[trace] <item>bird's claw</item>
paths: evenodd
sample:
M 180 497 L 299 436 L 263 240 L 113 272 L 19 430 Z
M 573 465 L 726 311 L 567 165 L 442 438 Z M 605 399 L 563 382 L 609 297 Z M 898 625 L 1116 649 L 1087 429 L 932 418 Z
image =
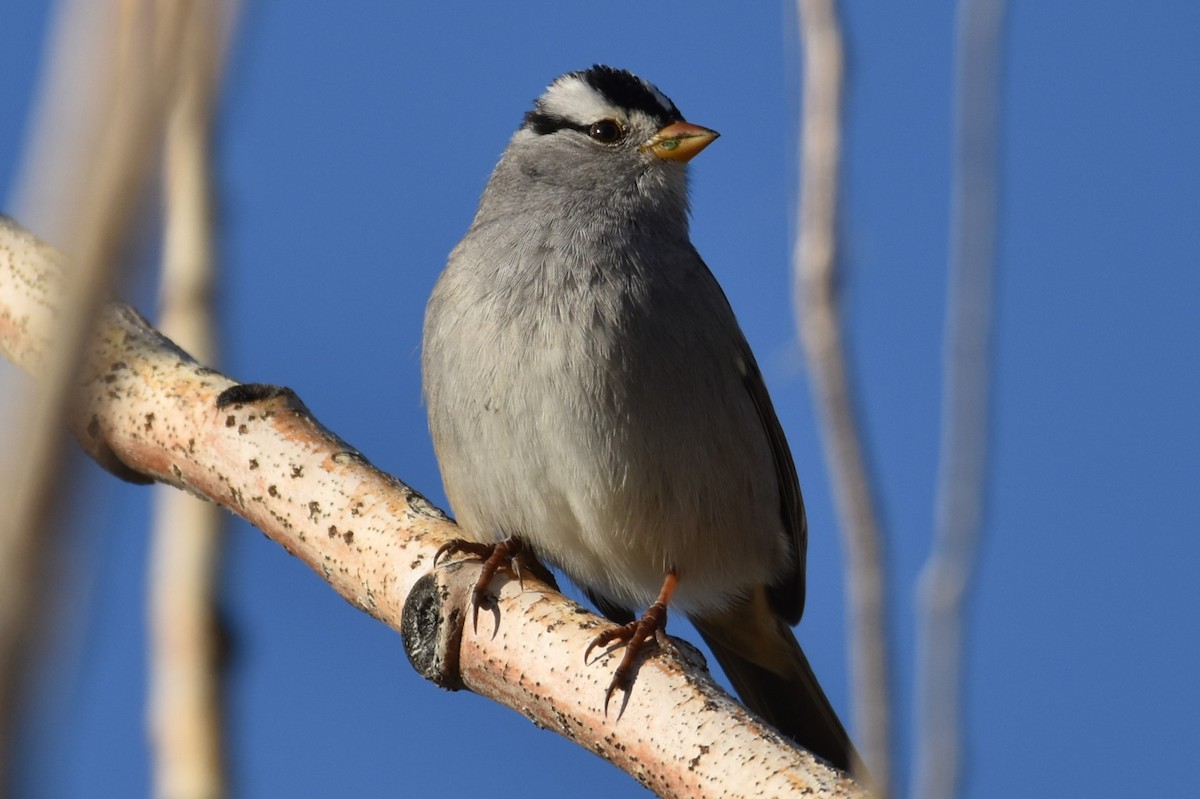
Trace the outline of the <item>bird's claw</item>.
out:
M 519 584 L 524 588 L 523 573 L 519 562 L 523 552 L 523 546 L 519 539 L 510 537 L 495 543 L 482 543 L 460 539 L 454 539 L 442 545 L 436 552 L 433 559 L 434 568 L 443 556 L 451 556 L 457 554 L 466 554 L 483 560 L 479 576 L 472 590 L 473 626 L 477 628 L 479 608 L 488 602 L 488 587 L 495 574 L 503 568 L 508 568 L 518 580 Z
M 614 641 L 622 641 L 625 645 L 625 651 L 609 685 L 605 693 L 604 711 L 606 716 L 611 698 L 618 689 L 627 694 L 632 687 L 633 667 L 637 657 L 644 645 L 665 629 L 667 610 L 666 603 L 656 602 L 649 607 L 641 618 L 622 626 L 604 631 L 595 637 L 585 650 L 584 658 L 586 662 L 593 649 L 605 646 Z
M 490 556 L 495 548 L 495 544 L 486 544 L 460 539 L 452 539 L 438 548 L 434 555 L 433 564 L 435 569 L 440 559 L 444 556 L 452 556 L 458 554 L 466 554 L 485 559 Z

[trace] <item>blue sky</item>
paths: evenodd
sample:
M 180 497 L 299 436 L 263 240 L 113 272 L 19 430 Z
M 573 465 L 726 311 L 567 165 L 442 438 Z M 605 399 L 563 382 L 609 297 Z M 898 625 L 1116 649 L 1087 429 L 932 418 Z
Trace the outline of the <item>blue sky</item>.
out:
M 1200 57 L 1200 6 L 1189 2 L 1014 3 L 1009 18 L 1003 115 L 1003 167 L 992 467 L 982 560 L 968 634 L 968 797 L 1184 795 L 1200 789 L 1192 759 L 1200 733 L 1200 587 Z M 692 121 L 720 130 L 723 138 L 693 162 L 693 239 L 724 286 L 762 365 L 801 474 L 810 521 L 809 604 L 798 633 L 835 704 L 849 718 L 841 553 L 805 375 L 792 338 L 788 283 L 799 59 L 790 4 L 697 1 L 675 7 L 637 3 L 274 3 L 248 3 L 235 44 L 218 131 L 224 368 L 234 378 L 291 385 L 325 423 L 383 467 L 444 504 L 419 397 L 419 335 L 424 302 L 449 250 L 465 230 L 490 170 L 529 103 L 555 75 L 600 61 L 631 69 L 657 83 Z M 519 716 L 470 694 L 446 694 L 413 675 L 396 634 L 350 607 L 305 567 L 244 523 L 232 524 L 223 602 L 236 637 L 229 712 L 234 785 L 244 797 L 415 794 L 608 797 L 639 793 L 630 778 Z M 953 4 L 879 4 L 858 0 L 842 4 L 850 51 L 843 230 L 845 310 L 888 538 L 902 786 L 910 749 L 915 577 L 929 549 L 938 435 L 942 319 L 948 233 Z M 149 490 L 122 485 L 88 465 L 83 486 L 68 501 L 73 517 L 55 633 L 22 764 L 31 797 L 145 796 L 150 780 L 144 731 L 143 594 Z M 44 1 L 7 0 L 0 66 L 0 204 L 12 193 L 49 17 Z M 150 313 L 145 286 L 133 293 Z

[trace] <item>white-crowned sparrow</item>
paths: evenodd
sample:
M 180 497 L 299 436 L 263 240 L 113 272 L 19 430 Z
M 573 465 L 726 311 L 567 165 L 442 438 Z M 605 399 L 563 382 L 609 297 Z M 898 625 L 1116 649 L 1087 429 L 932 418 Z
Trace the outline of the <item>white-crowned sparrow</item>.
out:
M 686 162 L 718 136 L 713 131 L 685 122 L 674 104 L 654 86 L 626 71 L 599 66 L 558 77 L 527 113 L 491 176 L 470 229 L 452 253 L 428 304 L 424 329 L 423 380 L 431 430 L 446 492 L 465 537 L 489 547 L 456 547 L 479 553 L 502 541 L 488 573 L 521 542 L 584 587 L 610 619 L 633 620 L 630 608 L 648 608 L 645 615 L 596 641 L 626 640 L 628 654 L 614 677 L 613 688 L 628 688 L 634 653 L 665 621 L 667 603 L 691 617 L 746 704 L 792 738 L 841 769 L 848 769 L 853 748 L 790 629 L 803 613 L 807 524 L 793 461 L 757 366 L 724 294 L 689 240 Z

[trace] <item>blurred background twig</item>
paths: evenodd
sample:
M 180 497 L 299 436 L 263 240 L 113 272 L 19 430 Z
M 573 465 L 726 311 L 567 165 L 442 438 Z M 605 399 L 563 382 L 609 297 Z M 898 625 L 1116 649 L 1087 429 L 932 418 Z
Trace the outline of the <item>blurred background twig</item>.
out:
M 952 209 L 943 352 L 942 419 L 933 547 L 918 582 L 915 765 L 911 795 L 917 799 L 949 799 L 959 794 L 964 746 L 963 712 L 965 605 L 976 566 L 985 497 L 992 362 L 993 292 L 997 231 L 1001 50 L 1006 3 L 1002 0 L 961 0 L 957 10 L 955 52 L 955 120 Z
M 216 593 L 226 515 L 219 507 L 171 487 L 157 486 L 155 492 L 148 595 L 149 631 L 149 692 L 148 721 L 154 753 L 154 794 L 165 799 L 214 799 L 228 793 L 223 725 L 222 642 L 227 637 L 221 626 Z M 216 366 L 218 359 L 218 334 L 214 318 L 215 251 L 214 230 L 215 202 L 211 162 L 212 118 L 235 4 L 227 1 L 194 4 L 180 54 L 181 68 L 167 125 L 163 167 L 164 228 L 158 328 L 202 363 Z
M 801 142 L 799 219 L 794 255 L 794 305 L 799 335 L 804 346 L 817 407 L 825 453 L 833 485 L 846 562 L 854 720 L 853 731 L 877 796 L 889 795 L 891 706 L 888 675 L 889 637 L 884 603 L 886 595 L 882 537 L 861 437 L 856 418 L 856 402 L 850 379 L 837 295 L 837 233 L 844 58 L 842 37 L 833 0 L 798 0 L 804 71 Z
M 161 140 L 166 98 L 171 88 L 189 2 L 157 3 L 147 0 L 127 0 L 115 7 L 115 36 L 92 52 L 105 52 L 101 70 L 71 47 L 58 50 L 50 57 L 59 62 L 49 73 L 66 77 L 62 82 L 47 81 L 47 91 L 66 90 L 68 99 L 44 98 L 46 105 L 69 105 L 85 86 L 101 97 L 91 130 L 56 133 L 36 126 L 31 139 L 38 142 L 33 165 L 26 170 L 24 180 L 36 184 L 40 171 L 56 168 L 53 140 L 86 142 L 70 201 L 58 205 L 60 245 L 72 257 L 72 273 L 58 320 L 52 358 L 43 371 L 44 379 L 27 396 L 8 463 L 0 487 L 0 505 L 8 510 L 0 520 L 0 592 L 0 773 L 13 780 L 11 758 L 21 696 L 42 607 L 47 554 L 54 545 L 55 500 L 68 490 L 70 474 L 64 467 L 64 419 L 70 405 L 84 344 L 90 335 L 98 307 L 110 296 L 139 204 Z M 72 14 L 81 6 L 65 5 L 58 19 L 60 43 L 77 44 L 89 34 L 64 30 L 96 21 L 89 13 Z M 92 27 L 90 35 L 105 36 L 109 26 Z

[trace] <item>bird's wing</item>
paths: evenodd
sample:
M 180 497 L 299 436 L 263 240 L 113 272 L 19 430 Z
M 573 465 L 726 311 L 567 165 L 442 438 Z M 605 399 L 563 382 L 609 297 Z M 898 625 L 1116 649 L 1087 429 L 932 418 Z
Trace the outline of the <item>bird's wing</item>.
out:
M 743 382 L 758 414 L 772 454 L 780 496 L 780 512 L 785 529 L 788 533 L 795 568 L 782 579 L 769 587 L 769 594 L 776 611 L 793 626 L 802 616 L 805 600 L 805 569 L 807 542 L 807 523 L 803 500 L 793 459 L 783 431 L 775 412 L 760 371 L 747 343 L 743 339 L 740 343 L 740 353 Z

